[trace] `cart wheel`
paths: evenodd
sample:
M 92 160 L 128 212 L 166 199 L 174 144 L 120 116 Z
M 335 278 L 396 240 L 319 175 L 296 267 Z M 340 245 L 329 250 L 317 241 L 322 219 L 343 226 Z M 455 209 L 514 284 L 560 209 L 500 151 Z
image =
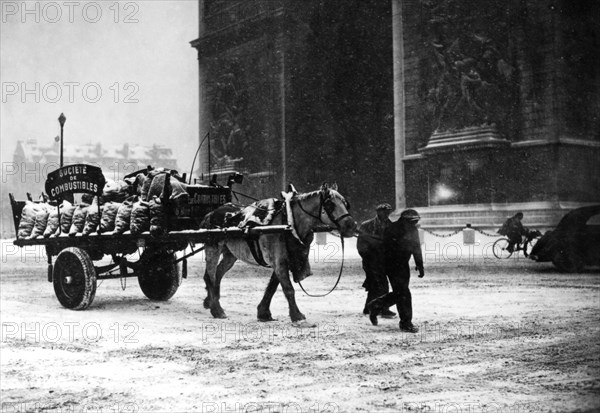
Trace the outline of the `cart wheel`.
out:
M 67 308 L 75 310 L 82 310 L 87 308 L 92 302 L 95 296 L 96 290 L 96 271 L 94 267 L 93 262 L 87 252 L 79 248 L 74 247 L 70 247 L 63 250 L 59 253 L 54 266 L 53 277 L 53 283 L 55 294 L 61 305 Z
M 509 258 L 512 254 L 507 248 L 509 244 L 509 240 L 506 238 L 501 238 L 494 242 L 493 247 L 493 254 L 499 259 L 505 259 Z
M 163 251 L 153 252 L 146 250 L 143 254 L 141 260 L 148 260 L 140 271 L 138 278 L 139 285 L 143 293 L 150 299 L 156 301 L 167 301 L 175 294 L 181 282 L 181 274 L 179 270 L 179 266 L 175 263 L 175 254 L 171 254 Z

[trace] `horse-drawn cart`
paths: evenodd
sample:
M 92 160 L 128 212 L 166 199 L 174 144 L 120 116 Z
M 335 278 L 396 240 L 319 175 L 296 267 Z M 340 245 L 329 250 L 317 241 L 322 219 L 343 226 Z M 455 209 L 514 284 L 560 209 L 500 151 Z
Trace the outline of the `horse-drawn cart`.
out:
M 142 291 L 151 300 L 166 301 L 175 294 L 183 278 L 187 278 L 187 259 L 203 250 L 198 244 L 233 238 L 243 239 L 269 233 L 279 233 L 292 230 L 286 225 L 271 225 L 253 228 L 233 228 L 201 229 L 200 223 L 206 214 L 232 200 L 232 185 L 238 178 L 232 175 L 227 186 L 211 185 L 185 185 L 185 177 L 181 178 L 167 171 L 159 196 L 154 197 L 161 205 L 164 215 L 164 224 L 160 231 L 122 232 L 102 231 L 100 221 L 93 232 L 86 234 L 61 232 L 60 228 L 47 236 L 19 236 L 23 211 L 28 201 L 17 201 L 9 194 L 17 237 L 14 244 L 20 247 L 36 245 L 44 247 L 48 258 L 48 281 L 52 282 L 56 296 L 64 307 L 77 310 L 86 309 L 92 302 L 96 292 L 97 280 L 137 277 Z M 59 224 L 61 217 L 60 202 L 78 193 L 91 194 L 98 201 L 88 208 L 97 208 L 99 218 L 101 214 L 103 189 L 106 183 L 99 167 L 81 164 L 61 168 L 49 174 L 46 183 L 46 190 L 51 201 L 56 202 Z M 186 193 L 175 202 L 172 198 L 171 182 L 180 183 Z M 103 265 L 94 264 L 107 256 L 111 258 L 110 263 Z M 143 170 L 127 177 L 135 179 L 135 174 L 148 175 L 149 170 Z M 134 196 L 137 189 L 133 184 L 128 195 Z M 131 258 L 137 252 L 139 257 L 135 262 Z M 29 200 L 29 205 L 43 203 Z

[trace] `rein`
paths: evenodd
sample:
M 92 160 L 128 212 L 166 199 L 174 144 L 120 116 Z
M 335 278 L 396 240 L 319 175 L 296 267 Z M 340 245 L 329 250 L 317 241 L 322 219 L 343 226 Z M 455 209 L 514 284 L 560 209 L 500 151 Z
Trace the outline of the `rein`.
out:
M 299 198 L 297 201 L 298 205 L 303 212 L 309 216 L 320 221 L 321 223 L 326 224 L 322 221 L 321 217 L 323 209 L 324 209 L 329 219 L 334 223 L 339 231 L 339 226 L 338 222 L 351 214 L 348 213 L 344 214 L 337 218 L 332 217 L 332 215 L 326 207 L 324 208 L 324 204 L 323 193 L 320 194 L 319 214 L 320 215 L 316 216 L 309 212 L 304 209 Z M 327 293 L 321 294 L 312 294 L 308 293 L 299 279 L 298 283 L 305 294 L 310 297 L 324 297 L 328 295 L 334 291 L 337 287 L 340 281 L 343 272 L 344 258 L 344 242 L 343 237 L 340 233 L 341 246 L 342 250 L 342 259 L 337 279 L 334 285 Z
M 338 276 L 336 281 L 334 285 L 327 293 L 321 294 L 312 294 L 308 293 L 304 287 L 302 285 L 301 281 L 298 281 L 298 283 L 305 294 L 310 297 L 324 297 L 328 295 L 334 291 L 337 287 L 341 279 L 342 274 L 343 270 L 344 260 L 344 244 L 343 237 L 340 235 L 341 244 L 342 248 L 342 259 L 340 268 Z

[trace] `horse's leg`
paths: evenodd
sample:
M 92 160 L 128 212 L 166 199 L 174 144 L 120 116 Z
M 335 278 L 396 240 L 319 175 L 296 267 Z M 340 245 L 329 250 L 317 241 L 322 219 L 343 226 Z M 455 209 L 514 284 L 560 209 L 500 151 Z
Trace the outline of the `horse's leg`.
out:
M 296 303 L 295 298 L 295 292 L 293 286 L 291 282 L 287 265 L 281 264 L 276 266 L 274 271 L 277 276 L 281 285 L 286 298 L 288 302 L 290 318 L 294 322 L 295 322 L 307 319 L 300 311 Z
M 213 290 L 217 300 L 220 300 L 220 291 L 221 281 L 224 275 L 230 270 L 237 260 L 236 256 L 224 245 L 222 252 L 222 258 L 218 265 L 216 269 L 216 274 L 214 288 Z
M 210 309 L 210 304 L 212 299 L 211 295 L 212 289 L 212 285 L 209 274 L 208 273 L 208 269 L 205 269 L 204 277 L 203 278 L 205 282 L 205 287 L 207 291 L 207 295 L 204 300 L 203 305 L 205 309 Z
M 279 280 L 274 271 L 271 276 L 263 297 L 261 301 L 257 307 L 258 313 L 257 317 L 259 321 L 265 322 L 270 321 L 277 321 L 271 317 L 273 316 L 270 311 L 270 306 L 271 300 L 277 289 L 279 285 Z
M 207 297 L 212 315 L 216 318 L 226 318 L 225 312 L 221 307 L 219 301 L 220 297 L 217 286 L 217 272 L 218 264 L 222 249 L 222 245 L 210 245 L 206 244 L 205 248 L 206 264 L 205 280 L 208 293 Z

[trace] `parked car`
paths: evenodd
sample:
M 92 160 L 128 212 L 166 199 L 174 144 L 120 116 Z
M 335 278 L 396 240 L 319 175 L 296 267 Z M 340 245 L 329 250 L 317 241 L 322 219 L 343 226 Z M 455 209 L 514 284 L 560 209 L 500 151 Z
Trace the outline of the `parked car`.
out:
M 600 265 L 600 205 L 595 205 L 579 208 L 571 211 L 564 216 L 555 229 L 544 234 L 530 252 L 530 258 L 538 262 L 552 262 L 562 272 L 580 272 L 586 266 L 593 266 Z

